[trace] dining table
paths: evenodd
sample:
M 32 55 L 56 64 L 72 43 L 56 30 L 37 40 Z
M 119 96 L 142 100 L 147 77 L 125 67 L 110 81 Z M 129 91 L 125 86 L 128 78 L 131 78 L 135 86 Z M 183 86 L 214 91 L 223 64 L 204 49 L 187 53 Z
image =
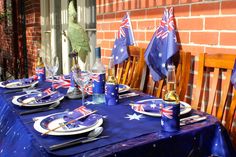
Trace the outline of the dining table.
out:
M 65 95 L 58 107 L 42 112 L 22 115 L 19 113 L 41 107 L 41 106 L 32 107 L 15 105 L 12 101 L 14 96 L 24 94 L 24 91 L 16 92 L 5 92 L 13 89 L 0 88 L 0 156 L 3 157 L 37 157 L 60 156 L 75 156 L 82 157 L 93 156 L 97 157 L 104 156 L 124 157 L 128 156 L 137 157 L 191 157 L 195 156 L 199 157 L 212 156 L 231 157 L 236 156 L 235 151 L 225 128 L 215 117 L 206 113 L 192 109 L 188 112 L 180 115 L 180 119 L 194 115 L 205 116 L 205 120 L 194 123 L 187 124 L 181 126 L 179 131 L 173 132 L 167 132 L 162 130 L 161 123 L 161 117 L 141 113 L 134 110 L 130 104 L 145 100 L 155 100 L 159 98 L 137 91 L 130 89 L 124 93 L 135 92 L 135 96 L 120 99 L 118 105 L 106 105 L 106 103 L 98 104 L 89 103 L 84 106 L 102 116 L 102 125 L 103 131 L 100 136 L 107 136 L 104 138 L 88 142 L 57 150 L 51 150 L 50 146 L 77 139 L 88 135 L 88 132 L 70 135 L 45 135 L 35 130 L 35 118 L 42 117 L 56 113 L 72 111 L 81 106 L 81 99 L 69 99 L 66 95 L 68 88 L 58 88 L 57 91 Z M 51 86 L 51 82 L 45 82 L 37 83 L 36 88 L 45 89 Z M 92 102 L 92 96 L 87 94 L 86 101 Z

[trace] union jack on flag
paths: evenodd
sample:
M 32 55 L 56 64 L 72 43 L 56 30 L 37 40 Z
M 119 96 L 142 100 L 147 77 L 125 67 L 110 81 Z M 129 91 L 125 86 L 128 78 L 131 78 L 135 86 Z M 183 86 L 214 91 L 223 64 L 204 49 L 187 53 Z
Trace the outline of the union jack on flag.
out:
M 114 58 L 114 64 L 119 64 L 123 62 L 123 61 L 129 57 L 127 50 L 127 46 L 132 45 L 134 45 L 134 38 L 131 21 L 128 13 L 126 13 L 121 22 L 121 24 L 118 31 L 118 38 L 115 39 L 114 46 L 112 50 L 112 54 Z
M 44 74 L 44 68 L 36 68 L 36 74 Z
M 84 106 L 82 106 L 80 107 L 75 109 L 74 111 L 81 113 L 83 115 L 87 115 L 91 113 L 92 111 L 88 109 Z
M 173 113 L 172 107 L 173 108 L 172 106 L 166 106 L 168 107 L 163 107 L 162 110 L 162 115 L 163 115 L 168 118 L 170 119 L 174 118 L 172 117 Z
M 144 109 L 143 104 L 131 104 L 132 109 L 136 111 L 142 111 L 143 113 Z
M 47 88 L 47 89 L 42 92 L 44 93 L 49 94 L 53 93 L 52 92 L 51 88 Z
M 153 35 L 153 36 L 146 50 L 145 55 L 145 60 L 149 68 L 151 74 L 154 81 L 158 81 L 163 78 L 167 77 L 167 68 L 166 68 L 168 64 L 173 64 L 172 61 L 172 57 L 178 52 L 179 48 L 177 44 L 177 42 L 174 23 L 173 8 L 168 9 L 165 9 L 164 14 L 161 21 L 159 26 Z
M 92 84 L 89 84 L 85 86 L 84 92 L 85 92 L 90 95 L 94 94 L 93 93 L 93 91 Z
M 93 81 L 100 82 L 100 74 L 95 74 L 91 75 L 91 78 Z

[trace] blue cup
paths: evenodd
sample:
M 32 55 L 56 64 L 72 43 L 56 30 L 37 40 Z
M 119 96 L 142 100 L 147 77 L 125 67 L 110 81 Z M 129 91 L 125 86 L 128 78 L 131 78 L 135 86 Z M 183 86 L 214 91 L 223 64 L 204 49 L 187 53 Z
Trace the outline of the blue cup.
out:
M 105 96 L 106 104 L 110 106 L 111 105 L 117 105 L 119 102 L 119 96 L 118 91 L 119 87 L 118 84 L 110 83 L 106 83 L 105 88 Z
M 180 117 L 179 119 L 180 113 L 180 104 L 175 103 L 171 102 L 167 102 L 163 101 L 163 103 L 161 105 L 161 122 L 162 130 L 169 132 L 174 132 L 179 131 L 180 127 Z

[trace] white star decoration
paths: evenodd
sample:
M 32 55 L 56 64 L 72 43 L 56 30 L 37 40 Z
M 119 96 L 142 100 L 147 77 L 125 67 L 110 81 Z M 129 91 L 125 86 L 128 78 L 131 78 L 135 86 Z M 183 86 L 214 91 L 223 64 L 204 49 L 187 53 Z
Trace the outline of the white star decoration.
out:
M 119 57 L 117 56 L 115 58 L 117 61 Z
M 123 47 L 121 50 L 120 48 L 120 52 L 123 52 L 124 51 Z
M 156 108 L 158 106 L 155 104 L 151 104 L 150 107 L 152 108 Z
M 159 53 L 158 56 L 161 57 L 162 57 L 162 53 Z
M 114 45 L 114 48 L 116 48 L 116 45 Z
M 165 68 L 165 64 L 163 62 L 162 67 Z
M 124 117 L 130 120 L 140 120 L 141 118 L 145 118 L 140 114 L 141 115 L 137 115 L 135 112 L 133 115 L 127 114 L 127 117 Z

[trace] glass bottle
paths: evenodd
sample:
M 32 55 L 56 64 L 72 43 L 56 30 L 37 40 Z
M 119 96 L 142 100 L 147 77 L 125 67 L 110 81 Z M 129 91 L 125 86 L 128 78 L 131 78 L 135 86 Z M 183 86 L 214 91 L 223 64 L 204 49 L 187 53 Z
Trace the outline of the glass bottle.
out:
M 114 59 L 113 56 L 110 60 L 108 67 L 108 76 L 105 87 L 105 100 L 107 105 L 114 105 L 118 104 L 119 100 L 119 96 L 118 91 L 119 87 L 117 83 L 117 80 L 115 76 L 115 68 L 114 63 Z
M 93 87 L 93 94 L 92 98 L 94 103 L 97 104 L 104 103 L 105 101 L 104 92 L 105 94 L 105 76 L 106 70 L 104 65 L 102 64 L 101 59 L 101 48 L 99 47 L 98 46 L 95 50 L 95 56 L 96 58 L 95 63 L 92 68 L 91 71 L 92 71 Z
M 41 82 L 45 81 L 46 77 L 45 72 L 45 67 L 43 63 L 42 57 L 40 57 L 40 49 L 38 49 L 37 59 L 36 68 L 37 69 L 35 69 L 38 81 Z
M 164 96 L 163 100 L 162 113 L 162 117 L 161 121 L 162 129 L 165 131 L 171 132 L 178 131 L 180 127 L 179 126 L 180 121 L 179 117 L 180 113 L 180 103 L 178 94 L 176 92 L 176 81 L 175 70 L 175 66 L 173 65 L 168 65 L 167 84 L 167 91 L 165 95 Z

